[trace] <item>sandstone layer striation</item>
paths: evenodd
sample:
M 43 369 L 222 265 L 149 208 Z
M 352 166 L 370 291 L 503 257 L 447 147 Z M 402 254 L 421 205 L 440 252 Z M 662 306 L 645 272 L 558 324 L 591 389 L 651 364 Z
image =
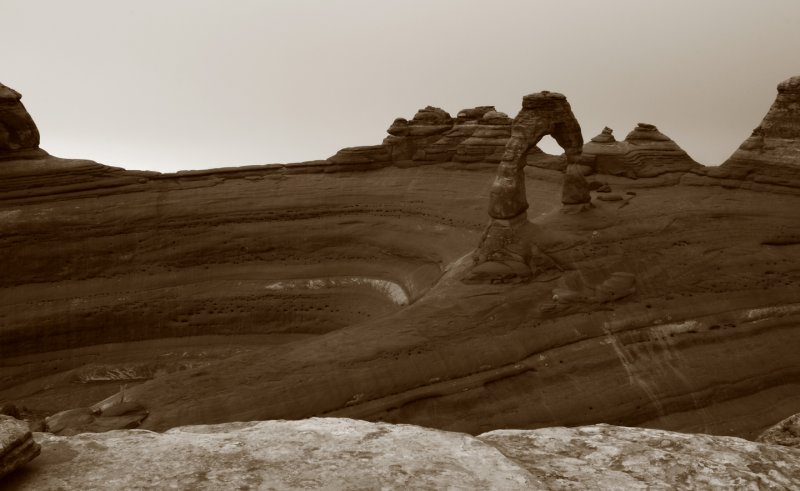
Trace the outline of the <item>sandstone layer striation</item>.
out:
M 701 165 L 696 162 L 670 138 L 659 131 L 656 126 L 641 122 L 627 136 L 624 141 L 616 141 L 610 128 L 606 128 L 583 147 L 583 152 L 593 170 L 600 174 L 617 175 L 633 178 L 647 178 L 669 173 L 684 173 L 701 169 Z

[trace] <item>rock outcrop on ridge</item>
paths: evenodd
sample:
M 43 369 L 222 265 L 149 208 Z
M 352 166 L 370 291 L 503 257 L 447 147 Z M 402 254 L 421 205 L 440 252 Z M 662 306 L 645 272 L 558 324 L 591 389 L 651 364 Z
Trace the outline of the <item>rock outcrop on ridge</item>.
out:
M 795 76 L 780 83 L 777 87 L 778 95 L 764 118 L 752 133 L 720 168 L 717 176 L 738 179 L 746 179 L 764 183 L 797 186 L 797 182 L 800 178 L 800 76 Z
M 40 454 L 40 445 L 33 440 L 31 432 L 27 423 L 19 420 L 12 417 L 0 414 L 0 481 L 8 474 L 23 466 L 31 460 Z
M 494 106 L 479 106 L 459 111 L 456 118 L 452 118 L 447 112 L 437 107 L 428 106 L 419 110 L 410 121 L 403 118 L 397 118 L 387 131 L 389 134 L 380 145 L 344 148 L 328 159 L 329 163 L 367 165 L 378 167 L 394 164 L 404 166 L 446 162 L 475 163 L 499 163 L 502 159 L 506 144 L 511 135 L 512 119 L 505 114 L 496 110 Z
M 45 154 L 39 148 L 40 136 L 36 125 L 21 101 L 22 94 L 0 83 L 0 161 L 13 157 L 18 158 Z
M 590 161 L 594 171 L 600 174 L 617 175 L 632 178 L 644 178 L 655 177 L 667 173 L 683 173 L 703 168 L 670 138 L 662 133 L 653 124 L 639 123 L 627 136 L 624 141 L 616 141 L 610 128 L 606 127 L 602 132 L 584 145 L 583 152 L 586 159 Z
M 349 489 L 463 489 L 467 490 L 590 489 L 790 489 L 800 487 L 800 450 L 746 441 L 737 438 L 682 434 L 664 431 L 603 425 L 535 430 L 499 430 L 475 436 L 411 426 L 328 418 L 316 418 L 302 421 L 271 421 L 173 428 L 162 435 L 139 430 L 61 437 L 38 433 L 36 438 L 42 446 L 42 457 L 8 478 L 7 485 L 19 490 L 70 489 Z

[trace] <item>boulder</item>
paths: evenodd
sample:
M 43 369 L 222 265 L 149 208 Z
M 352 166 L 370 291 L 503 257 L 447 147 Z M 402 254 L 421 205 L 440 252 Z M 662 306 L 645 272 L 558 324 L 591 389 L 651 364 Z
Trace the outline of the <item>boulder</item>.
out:
M 22 466 L 40 454 L 40 446 L 33 440 L 31 432 L 27 423 L 7 415 L 0 415 L 0 479 Z
M 721 177 L 752 180 L 763 183 L 794 186 L 800 186 L 800 76 L 795 76 L 780 83 L 777 88 L 778 95 L 764 118 L 751 134 L 730 157 L 712 175 Z
M 769 428 L 758 436 L 756 441 L 764 443 L 787 446 L 800 449 L 800 413 L 791 416 L 783 420 Z

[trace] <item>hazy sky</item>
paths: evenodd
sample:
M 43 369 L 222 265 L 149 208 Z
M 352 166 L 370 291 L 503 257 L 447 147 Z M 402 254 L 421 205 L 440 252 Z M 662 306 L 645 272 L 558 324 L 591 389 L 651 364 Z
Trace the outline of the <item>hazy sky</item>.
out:
M 455 115 L 460 109 L 487 104 L 515 116 L 524 94 L 544 90 L 566 93 L 587 140 L 608 125 L 620 140 L 640 121 L 655 124 L 701 163 L 716 165 L 725 160 L 760 121 L 775 97 L 777 83 L 800 72 L 800 0 L 612 0 L 594 1 L 381 0 L 315 1 L 293 0 L 135 0 L 0 0 L 2 19 L 0 81 L 18 91 L 41 131 L 43 148 L 56 156 L 87 158 L 132 169 L 174 170 L 323 159 L 345 146 L 380 144 L 395 116 L 411 118 L 418 108 L 434 104 Z M 542 146 L 557 154 L 554 141 Z

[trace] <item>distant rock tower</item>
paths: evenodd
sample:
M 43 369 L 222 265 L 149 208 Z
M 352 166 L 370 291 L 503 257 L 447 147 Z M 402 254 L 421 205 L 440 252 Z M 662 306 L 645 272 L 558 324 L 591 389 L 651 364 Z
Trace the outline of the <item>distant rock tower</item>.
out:
M 777 87 L 777 97 L 764 118 L 751 134 L 719 169 L 720 177 L 757 180 L 762 183 L 785 185 L 793 183 L 800 179 L 800 76 L 795 76 L 780 83 Z
M 562 191 L 562 202 L 567 210 L 576 211 L 591 207 L 591 199 L 588 184 L 583 175 L 583 168 L 578 162 L 582 152 L 583 141 L 580 127 L 565 96 L 558 93 L 545 91 L 523 96 L 522 109 L 513 121 L 511 133 L 490 192 L 489 214 L 491 221 L 474 256 L 475 266 L 464 281 L 469 282 L 521 281 L 533 275 L 530 266 L 532 245 L 525 238 L 523 229 L 528 222 L 526 211 L 529 207 L 526 196 L 524 168 L 528 154 L 544 136 L 551 135 L 564 150 L 567 160 Z

